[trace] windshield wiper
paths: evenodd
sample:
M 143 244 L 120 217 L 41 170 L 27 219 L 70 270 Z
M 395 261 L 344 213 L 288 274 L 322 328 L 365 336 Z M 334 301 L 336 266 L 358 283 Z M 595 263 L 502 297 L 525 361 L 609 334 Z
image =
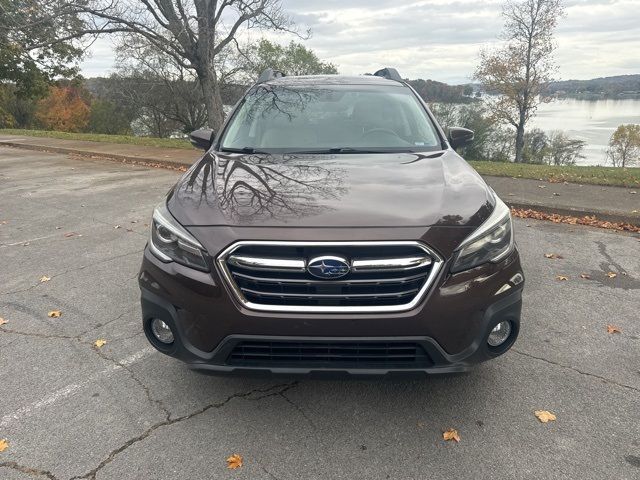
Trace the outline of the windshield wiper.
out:
M 403 149 L 399 148 L 391 150 L 379 149 L 370 148 L 370 149 L 363 148 L 343 147 L 336 147 L 338 148 L 320 149 L 316 150 L 294 151 L 288 152 L 291 154 L 328 154 L 351 153 L 411 153 L 414 151 L 410 149 Z
M 234 153 L 257 154 L 272 154 L 269 152 L 263 151 L 252 147 L 234 148 L 230 148 L 224 147 L 219 150 L 223 152 Z

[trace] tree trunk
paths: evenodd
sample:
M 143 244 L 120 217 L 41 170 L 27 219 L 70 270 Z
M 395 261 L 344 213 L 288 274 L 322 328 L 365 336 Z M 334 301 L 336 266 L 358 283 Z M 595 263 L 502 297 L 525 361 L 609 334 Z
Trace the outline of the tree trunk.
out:
M 219 83 L 218 84 L 217 74 L 214 68 L 205 67 L 205 72 L 198 72 L 198 76 L 201 84 L 207 112 L 208 122 L 208 126 L 217 133 L 220 131 L 224 120 L 224 114 Z
M 515 147 L 515 163 L 523 163 L 524 159 L 523 160 L 524 138 L 524 130 L 525 124 L 522 118 L 517 127 Z

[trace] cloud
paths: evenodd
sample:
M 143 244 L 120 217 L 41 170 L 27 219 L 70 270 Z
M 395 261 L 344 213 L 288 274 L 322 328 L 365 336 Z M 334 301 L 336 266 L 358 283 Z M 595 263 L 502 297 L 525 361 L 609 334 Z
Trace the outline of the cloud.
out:
M 304 43 L 315 51 L 321 58 L 337 64 L 342 74 L 358 74 L 372 71 L 382 66 L 396 66 L 404 77 L 419 77 L 451 82 L 468 82 L 476 65 L 480 48 L 496 42 L 502 26 L 501 10 L 503 2 L 499 0 L 420 0 L 409 1 L 395 0 L 282 0 L 283 7 L 302 28 L 311 28 L 314 35 Z M 640 11 L 637 0 L 565 0 L 567 15 L 559 21 L 556 39 L 558 44 L 556 57 L 561 78 L 587 78 L 628 73 L 640 73 Z M 83 63 L 83 72 L 87 75 L 96 75 L 109 69 L 113 63 L 113 47 L 101 40 L 92 50 L 93 56 Z M 268 38 L 286 42 L 296 37 L 269 33 Z M 250 37 L 256 39 L 257 33 L 252 32 Z

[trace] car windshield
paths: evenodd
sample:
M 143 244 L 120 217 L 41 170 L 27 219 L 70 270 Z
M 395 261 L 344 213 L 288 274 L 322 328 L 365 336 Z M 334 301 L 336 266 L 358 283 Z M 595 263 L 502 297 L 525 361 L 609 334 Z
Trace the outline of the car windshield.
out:
M 221 150 L 255 152 L 260 151 L 274 153 L 299 152 L 319 153 L 330 152 L 410 152 L 440 150 L 440 142 L 435 127 L 421 104 L 409 88 L 397 86 L 363 85 L 343 85 L 291 86 L 260 85 L 250 91 L 231 119 L 221 140 Z

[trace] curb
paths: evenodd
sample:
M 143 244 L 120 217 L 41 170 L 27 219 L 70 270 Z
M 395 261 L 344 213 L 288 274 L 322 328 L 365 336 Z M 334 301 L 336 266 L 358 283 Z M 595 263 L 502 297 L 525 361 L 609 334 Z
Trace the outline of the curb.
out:
M 84 150 L 62 147 L 56 147 L 15 142 L 0 140 L 0 146 L 6 146 L 28 150 L 50 152 L 50 153 L 71 154 L 78 155 L 84 157 L 117 161 L 123 163 L 152 167 L 158 167 L 169 168 L 175 170 L 184 171 L 190 167 L 193 162 L 189 163 L 162 159 L 132 156 L 119 154 L 107 154 L 100 152 L 93 152 Z
M 596 217 L 597 220 L 606 221 L 614 223 L 625 223 L 640 227 L 640 217 L 612 212 L 586 209 L 576 209 L 531 203 L 512 202 L 502 199 L 511 208 L 530 210 L 548 214 L 556 214 L 564 216 L 579 217 Z
M 193 162 L 189 163 L 153 158 L 139 157 L 117 154 L 107 154 L 63 147 L 55 147 L 0 140 L 0 145 L 30 150 L 67 154 L 72 154 L 84 157 L 116 161 L 128 164 L 159 168 L 166 168 L 179 171 L 186 171 Z M 512 202 L 502 199 L 510 208 L 529 209 L 543 213 L 579 217 L 592 216 L 600 220 L 618 223 L 626 223 L 636 226 L 640 226 L 640 217 L 612 212 L 589 209 L 577 209 L 532 203 Z

